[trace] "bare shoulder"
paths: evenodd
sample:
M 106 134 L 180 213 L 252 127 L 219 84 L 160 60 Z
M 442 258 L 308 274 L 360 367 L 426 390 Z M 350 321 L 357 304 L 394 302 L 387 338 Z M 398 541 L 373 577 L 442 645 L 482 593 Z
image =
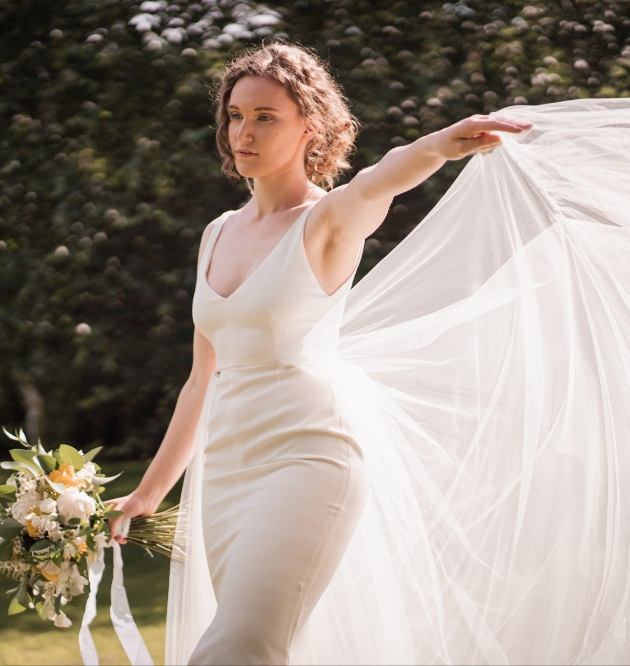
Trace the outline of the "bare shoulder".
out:
M 322 230 L 321 234 L 326 234 L 338 244 L 348 247 L 355 247 L 373 233 L 385 219 L 393 197 L 376 199 L 371 196 L 366 186 L 366 175 L 372 167 L 368 167 L 355 176 L 350 182 L 334 188 L 321 198 L 313 210 L 313 214 L 317 221 L 313 221 L 313 227 L 319 226 Z
M 202 234 L 199 249 L 198 256 L 199 260 L 203 254 L 209 238 L 214 228 L 220 219 L 229 211 L 225 211 L 224 213 L 213 220 L 206 226 Z

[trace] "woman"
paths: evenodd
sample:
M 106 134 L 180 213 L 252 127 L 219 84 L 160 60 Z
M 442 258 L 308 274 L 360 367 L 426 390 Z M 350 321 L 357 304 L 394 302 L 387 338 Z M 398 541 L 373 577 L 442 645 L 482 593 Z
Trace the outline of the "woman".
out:
M 394 196 L 419 185 L 447 161 L 493 150 L 503 144 L 496 131 L 517 135 L 532 127 L 532 122 L 475 116 L 388 152 L 380 162 L 358 173 L 346 186 L 332 187 L 351 149 L 357 126 L 339 89 L 318 57 L 300 47 L 277 43 L 251 51 L 228 65 L 218 96 L 217 137 L 225 174 L 253 180 L 252 197 L 241 210 L 226 212 L 207 226 L 201 241 L 193 314 L 195 324 L 193 365 L 162 445 L 136 492 L 115 502 L 125 515 L 111 522 L 114 532 L 122 519 L 153 513 L 192 459 L 183 496 L 181 540 L 188 563 L 172 567 L 166 662 L 197 664 L 377 663 L 453 663 L 506 663 L 502 659 L 556 658 L 559 652 L 532 652 L 531 643 L 553 634 L 514 619 L 518 640 L 504 627 L 523 599 L 507 599 L 516 581 L 522 590 L 537 580 L 513 568 L 508 579 L 492 566 L 499 561 L 479 556 L 493 532 L 486 529 L 478 544 L 472 528 L 483 516 L 472 517 L 468 533 L 463 499 L 426 474 L 425 462 L 444 453 L 404 450 L 415 434 L 435 444 L 414 404 L 401 408 L 387 374 L 406 364 L 406 382 L 421 382 L 421 362 L 402 352 L 421 347 L 418 328 L 410 335 L 397 327 L 389 355 L 364 335 L 353 356 L 377 362 L 382 384 L 350 365 L 337 358 L 335 345 L 364 242 L 382 223 Z M 457 413 L 468 413 L 475 394 L 459 370 L 462 392 L 450 417 L 454 435 L 466 433 Z M 493 499 L 497 481 L 478 474 L 466 491 L 471 507 L 481 497 Z M 470 313 L 454 318 L 479 325 L 499 304 L 469 297 Z M 516 558 L 531 546 L 500 542 L 501 557 Z M 523 296 L 524 290 L 500 289 L 501 308 Z M 431 305 L 406 300 L 409 323 Z M 207 580 L 194 557 L 202 530 Z M 516 408 L 496 413 L 498 426 L 519 415 Z M 384 455 L 377 446 L 396 440 L 396 457 Z M 383 321 L 371 321 L 360 333 L 388 330 Z M 370 288 L 373 302 L 386 295 L 390 284 Z M 441 523 L 417 500 L 425 492 Z M 460 279 L 453 273 L 434 277 L 457 285 Z M 386 307 L 376 302 L 373 316 L 386 315 Z M 480 285 L 496 271 L 476 273 Z M 446 385 L 435 380 L 436 401 Z M 465 367 L 476 357 L 464 349 Z M 522 505 L 508 515 L 524 518 Z M 411 388 L 408 404 L 421 393 Z M 489 621 L 500 601 L 500 616 Z M 463 463 L 456 477 L 467 474 Z

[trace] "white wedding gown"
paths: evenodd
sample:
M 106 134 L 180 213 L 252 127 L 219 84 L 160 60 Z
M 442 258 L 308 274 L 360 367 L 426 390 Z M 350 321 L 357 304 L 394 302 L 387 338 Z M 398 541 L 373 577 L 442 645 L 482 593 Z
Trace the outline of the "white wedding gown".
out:
M 217 227 L 200 262 L 193 312 L 196 325 L 217 347 L 217 370 L 208 387 L 184 484 L 176 545 L 186 556 L 172 561 L 167 624 L 166 664 L 213 663 L 374 664 L 626 664 L 630 662 L 630 277 L 630 99 L 596 99 L 508 109 L 492 115 L 530 120 L 534 128 L 517 136 L 503 135 L 503 146 L 473 158 L 431 214 L 352 290 L 351 278 L 330 298 L 322 291 L 309 268 L 301 241 L 307 208 L 260 267 L 227 299 L 211 291 L 205 276 Z

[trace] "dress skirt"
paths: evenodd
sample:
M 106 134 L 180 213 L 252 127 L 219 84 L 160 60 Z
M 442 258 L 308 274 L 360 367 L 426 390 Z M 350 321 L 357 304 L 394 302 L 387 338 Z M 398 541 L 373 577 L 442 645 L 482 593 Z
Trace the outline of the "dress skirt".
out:
M 362 451 L 341 420 L 331 386 L 294 367 L 275 362 L 256 365 L 226 367 L 214 373 L 211 381 L 215 382 L 205 453 L 202 499 L 204 540 L 210 572 L 218 605 L 215 618 L 197 646 L 189 664 L 278 664 L 299 663 L 299 636 L 303 626 L 335 573 L 367 501 L 368 490 Z

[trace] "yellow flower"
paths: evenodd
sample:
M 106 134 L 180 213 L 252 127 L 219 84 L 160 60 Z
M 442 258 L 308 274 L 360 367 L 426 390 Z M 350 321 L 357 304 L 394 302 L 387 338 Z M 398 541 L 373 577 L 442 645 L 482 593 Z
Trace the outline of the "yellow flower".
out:
M 39 567 L 40 574 L 50 581 L 54 582 L 58 580 L 59 576 L 62 572 L 62 569 L 56 565 L 52 561 L 48 561 L 45 565 Z
M 49 473 L 49 479 L 53 482 L 58 482 L 68 486 L 85 487 L 85 480 L 75 477 L 75 471 L 73 465 L 69 463 L 61 463 L 59 468 Z
M 33 538 L 40 536 L 40 532 L 39 528 L 33 525 L 31 519 L 27 517 L 26 521 L 26 525 L 29 536 Z M 33 508 L 29 515 L 34 514 L 38 516 L 41 515 L 41 511 L 37 508 Z
M 47 572 L 42 569 L 43 570 L 40 570 L 41 574 L 48 580 L 52 582 L 54 582 L 58 580 L 59 576 L 59 574 L 52 574 Z
M 78 555 L 81 555 L 85 553 L 88 549 L 87 543 L 83 542 L 83 543 L 78 544 L 77 549 Z
M 38 536 L 39 532 L 38 528 L 34 527 L 30 519 L 27 519 L 26 522 L 27 530 L 30 537 L 34 538 Z

